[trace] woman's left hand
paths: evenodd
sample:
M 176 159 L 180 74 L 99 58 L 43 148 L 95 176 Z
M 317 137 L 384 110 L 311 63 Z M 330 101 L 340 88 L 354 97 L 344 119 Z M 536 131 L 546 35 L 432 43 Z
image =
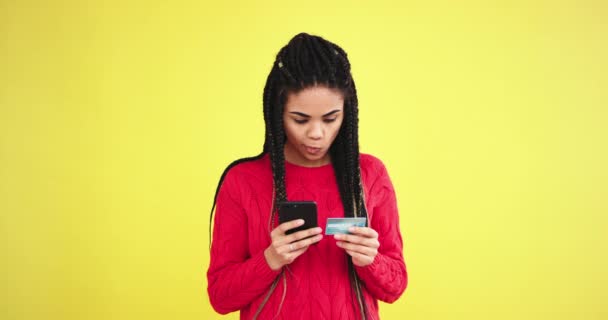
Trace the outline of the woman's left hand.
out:
M 352 258 L 353 264 L 360 267 L 363 267 L 373 263 L 379 247 L 378 234 L 375 230 L 367 227 L 351 227 L 348 231 L 352 234 L 337 234 L 333 236 L 338 241 L 336 242 L 337 246 L 344 249 Z

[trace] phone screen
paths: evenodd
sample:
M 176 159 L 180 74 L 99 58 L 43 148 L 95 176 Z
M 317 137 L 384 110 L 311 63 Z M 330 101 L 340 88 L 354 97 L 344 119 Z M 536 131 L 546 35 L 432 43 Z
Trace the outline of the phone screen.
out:
M 302 219 L 306 222 L 302 226 L 288 230 L 285 234 L 290 234 L 298 231 L 316 227 L 318 226 L 317 217 L 317 204 L 313 201 L 290 201 L 286 202 L 281 202 L 279 205 L 279 222 L 282 223 L 293 220 Z

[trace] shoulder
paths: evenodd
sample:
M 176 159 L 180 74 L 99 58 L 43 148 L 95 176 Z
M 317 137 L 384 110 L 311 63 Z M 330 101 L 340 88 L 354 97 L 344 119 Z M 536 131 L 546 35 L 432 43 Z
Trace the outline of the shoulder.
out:
M 367 174 L 373 175 L 380 174 L 384 174 L 386 170 L 384 163 L 378 158 L 370 154 L 360 153 L 360 166 L 362 175 L 364 171 Z
M 378 158 L 372 155 L 368 154 L 360 153 L 360 159 L 361 177 L 363 183 L 368 186 L 374 186 L 377 182 L 382 180 L 389 179 L 387 170 L 383 162 Z
M 232 185 L 241 185 L 259 182 L 268 178 L 272 178 L 272 174 L 271 167 L 268 155 L 266 154 L 260 157 L 256 157 L 239 159 L 233 162 L 227 167 L 223 184 Z

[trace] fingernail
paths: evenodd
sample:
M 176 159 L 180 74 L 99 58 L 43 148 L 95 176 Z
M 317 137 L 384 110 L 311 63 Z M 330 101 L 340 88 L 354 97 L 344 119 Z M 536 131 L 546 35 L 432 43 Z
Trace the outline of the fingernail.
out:
M 301 225 L 304 224 L 305 221 L 302 219 L 298 219 L 297 221 L 297 225 Z
M 349 227 L 348 231 L 351 232 L 355 232 L 356 231 L 356 227 Z
M 334 238 L 340 240 L 338 239 L 342 239 L 342 235 L 340 234 L 336 234 L 335 233 Z

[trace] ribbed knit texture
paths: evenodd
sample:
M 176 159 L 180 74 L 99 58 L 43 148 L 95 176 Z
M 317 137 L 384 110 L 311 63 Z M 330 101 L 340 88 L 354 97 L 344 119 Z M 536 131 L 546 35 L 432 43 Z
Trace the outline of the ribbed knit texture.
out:
M 220 189 L 216 208 L 210 266 L 208 272 L 208 291 L 213 309 L 223 314 L 240 310 L 240 319 L 251 319 L 269 291 L 273 281 L 281 272 L 271 270 L 264 257 L 264 251 L 271 243 L 270 230 L 278 225 L 276 219 L 269 229 L 272 194 L 272 175 L 269 155 L 258 160 L 242 163 L 234 167 L 228 172 Z M 260 319 L 329 319 L 359 319 L 359 311 L 349 279 L 347 261 L 350 257 L 340 248 L 336 246 L 333 236 L 324 236 L 320 242 L 310 247 L 285 270 L 287 284 L 285 288 L 282 277 L 257 319 Z M 407 285 L 407 273 L 402 253 L 402 239 L 399 229 L 397 206 L 394 190 L 386 170 L 381 161 L 371 155 L 361 154 L 360 163 L 370 226 L 379 233 L 379 253 L 371 265 L 355 269 L 362 280 L 364 294 L 369 310 L 369 319 L 378 319 L 378 300 L 393 302 L 402 294 Z M 318 224 L 324 230 L 328 217 L 345 217 L 332 164 L 312 168 L 300 166 L 286 162 L 286 184 L 288 199 L 292 201 L 315 201 L 318 206 Z M 285 289 L 285 298 L 280 311 L 279 305 Z

